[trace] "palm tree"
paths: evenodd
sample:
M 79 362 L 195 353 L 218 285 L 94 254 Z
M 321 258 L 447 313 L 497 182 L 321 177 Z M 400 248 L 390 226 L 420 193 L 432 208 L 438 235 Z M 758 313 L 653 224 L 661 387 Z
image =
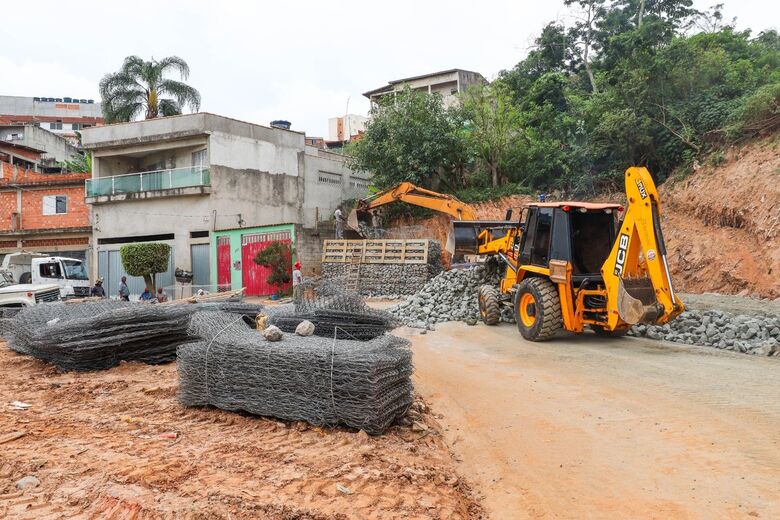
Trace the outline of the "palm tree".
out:
M 182 114 L 183 106 L 188 106 L 193 112 L 200 108 L 200 94 L 196 89 L 183 82 L 165 78 L 165 73 L 169 71 L 177 71 L 183 81 L 189 77 L 189 67 L 183 59 L 173 56 L 157 60 L 145 61 L 137 56 L 127 56 L 119 71 L 105 75 L 99 85 L 104 116 L 107 123 L 132 121 L 145 111 L 145 119 Z

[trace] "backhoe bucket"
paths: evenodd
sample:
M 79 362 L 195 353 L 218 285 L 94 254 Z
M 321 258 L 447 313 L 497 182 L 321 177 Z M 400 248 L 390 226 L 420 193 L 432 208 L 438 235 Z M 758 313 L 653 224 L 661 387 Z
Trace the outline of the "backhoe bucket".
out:
M 618 314 L 623 321 L 632 325 L 639 323 L 655 323 L 658 318 L 663 312 L 663 308 L 658 303 L 655 297 L 655 290 L 649 278 L 635 278 L 623 279 L 619 279 L 617 306 Z
M 359 231 L 359 225 L 358 210 L 354 208 L 349 214 L 347 220 L 347 226 L 351 229 L 356 230 L 354 231 Z

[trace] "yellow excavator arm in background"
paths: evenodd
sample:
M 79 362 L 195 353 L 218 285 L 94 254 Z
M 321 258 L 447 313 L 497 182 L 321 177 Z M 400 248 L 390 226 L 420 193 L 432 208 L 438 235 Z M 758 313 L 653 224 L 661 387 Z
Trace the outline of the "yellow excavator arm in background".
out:
M 608 324 L 610 330 L 620 327 L 621 321 L 631 325 L 643 322 L 665 323 L 683 312 L 684 306 L 674 291 L 668 266 L 666 249 L 660 225 L 661 208 L 656 187 L 648 170 L 643 167 L 631 167 L 625 171 L 625 186 L 628 205 L 611 252 L 603 264 L 601 271 L 607 293 Z
M 396 202 L 404 202 L 408 204 L 426 208 L 447 214 L 458 220 L 476 220 L 476 215 L 472 207 L 453 196 L 418 187 L 410 182 L 403 182 L 394 187 L 376 194 L 360 201 L 356 209 L 351 211 L 346 224 L 354 230 L 358 230 L 360 217 L 379 207 Z

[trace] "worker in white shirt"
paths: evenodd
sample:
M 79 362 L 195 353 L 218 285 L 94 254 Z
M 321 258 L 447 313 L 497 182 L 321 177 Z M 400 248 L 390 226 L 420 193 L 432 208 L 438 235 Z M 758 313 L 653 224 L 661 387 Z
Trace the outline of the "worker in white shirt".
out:
M 336 230 L 336 239 L 343 239 L 344 220 L 343 219 L 341 208 L 338 206 L 334 213 Z

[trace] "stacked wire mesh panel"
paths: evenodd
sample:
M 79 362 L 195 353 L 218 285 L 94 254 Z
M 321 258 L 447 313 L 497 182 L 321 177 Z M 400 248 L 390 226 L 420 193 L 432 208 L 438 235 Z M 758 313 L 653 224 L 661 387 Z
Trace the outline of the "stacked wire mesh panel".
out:
M 212 405 L 225 410 L 241 411 L 288 420 L 300 420 L 321 426 L 334 426 L 340 424 L 363 430 L 372 435 L 381 434 L 395 421 L 404 415 L 412 402 L 412 356 L 407 340 L 390 335 L 380 335 L 368 341 L 345 340 L 334 337 L 284 335 L 280 342 L 267 342 L 260 333 L 249 328 L 240 317 L 220 312 L 198 312 L 193 317 L 190 332 L 200 340 L 178 347 L 179 401 L 186 406 Z
M 194 305 L 158 305 L 105 300 L 75 304 L 55 303 L 39 305 L 22 310 L 13 319 L 10 346 L 13 350 L 55 364 L 60 370 L 95 370 L 106 369 L 117 365 L 122 361 L 139 361 L 151 364 L 164 363 L 174 360 L 177 346 L 189 340 L 188 331 L 190 319 L 195 309 Z

